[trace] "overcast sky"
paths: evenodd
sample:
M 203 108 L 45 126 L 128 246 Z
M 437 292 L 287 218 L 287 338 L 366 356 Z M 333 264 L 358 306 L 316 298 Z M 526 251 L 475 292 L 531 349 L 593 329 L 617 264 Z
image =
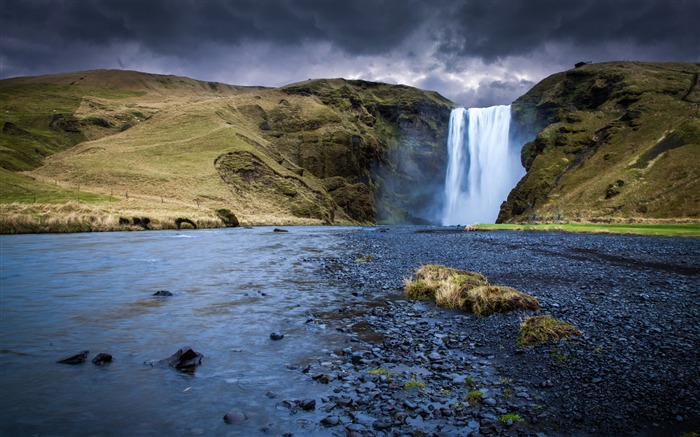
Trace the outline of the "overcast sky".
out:
M 1 0 L 0 46 L 0 73 L 2 78 L 93 69 L 116 68 L 177 75 L 232 84 L 278 86 L 311 78 L 343 77 L 404 84 L 437 91 L 448 98 L 470 108 L 510 103 L 546 76 L 572 67 L 578 61 L 638 60 L 700 62 L 700 0 L 249 0 Z

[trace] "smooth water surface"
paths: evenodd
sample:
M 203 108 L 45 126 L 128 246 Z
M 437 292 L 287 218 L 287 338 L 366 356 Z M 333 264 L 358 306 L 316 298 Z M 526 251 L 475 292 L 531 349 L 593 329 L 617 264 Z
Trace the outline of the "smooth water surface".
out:
M 312 311 L 327 311 L 341 299 L 341 292 L 320 280 L 318 257 L 336 256 L 343 249 L 337 236 L 338 228 L 292 227 L 287 234 L 266 228 L 84 234 L 0 236 L 0 434 L 4 436 L 27 435 L 253 435 L 268 427 L 270 433 L 324 434 L 317 426 L 321 412 L 291 414 L 277 405 L 281 400 L 319 397 L 325 386 L 310 381 L 298 368 L 338 345 L 339 338 L 321 324 L 309 321 Z M 186 344 L 205 356 L 194 375 L 183 374 L 172 369 L 147 365 L 146 361 L 164 359 Z M 91 350 L 88 362 L 75 366 L 59 364 L 55 361 L 86 349 Z M 234 408 L 251 416 L 244 424 L 226 425 L 221 417 Z M 112 354 L 115 361 L 101 368 L 89 362 L 99 351 Z M 286 334 L 282 341 L 273 341 L 268 337 L 274 330 Z M 170 290 L 174 297 L 152 297 L 156 290 Z

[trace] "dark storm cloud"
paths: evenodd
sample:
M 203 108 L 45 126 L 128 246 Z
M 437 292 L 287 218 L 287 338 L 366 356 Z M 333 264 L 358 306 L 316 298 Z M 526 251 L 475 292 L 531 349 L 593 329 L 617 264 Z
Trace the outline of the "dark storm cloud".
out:
M 117 41 L 136 41 L 153 52 L 161 54 L 185 53 L 203 42 L 217 43 L 224 45 L 245 43 L 251 41 L 293 45 L 306 41 L 329 41 L 350 54 L 375 54 L 389 50 L 404 39 L 424 17 L 424 6 L 421 2 L 380 0 L 373 1 L 271 0 L 174 0 L 123 1 L 111 0 L 71 0 L 61 1 L 31 0 L 27 1 L 9 0 L 3 3 L 2 22 L 5 36 L 33 40 L 42 40 L 47 44 L 75 42 L 106 44 Z
M 656 44 L 666 45 L 668 59 L 689 61 L 698 59 L 700 55 L 700 2 L 695 0 L 543 0 L 517 1 L 513 0 L 496 0 L 492 1 L 471 1 L 459 2 L 444 18 L 446 25 L 442 31 L 436 32 L 441 54 L 449 60 L 466 56 L 476 56 L 490 62 L 504 57 L 535 53 L 549 43 L 567 44 L 576 47 L 589 47 L 604 46 L 612 43 L 633 45 L 642 49 L 645 45 Z
M 179 74 L 205 80 L 215 80 L 244 85 L 280 85 L 313 77 L 347 77 L 407 84 L 435 90 L 465 105 L 508 104 L 544 76 L 569 68 L 580 60 L 700 61 L 700 1 L 692 0 L 219 0 L 2 0 L 0 11 L 0 78 L 102 68 L 124 68 L 151 72 Z

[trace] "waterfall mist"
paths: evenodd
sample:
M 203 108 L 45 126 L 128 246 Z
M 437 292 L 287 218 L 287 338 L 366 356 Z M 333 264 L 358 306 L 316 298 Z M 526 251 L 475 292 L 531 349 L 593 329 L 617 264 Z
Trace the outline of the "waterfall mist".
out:
M 457 108 L 452 111 L 449 123 L 448 146 L 448 162 L 445 179 L 444 204 L 442 219 L 442 225 L 451 225 L 471 223 L 494 223 L 498 215 L 500 206 L 516 183 L 525 173 L 520 161 L 520 146 L 509 141 L 510 125 L 510 105 L 485 108 Z

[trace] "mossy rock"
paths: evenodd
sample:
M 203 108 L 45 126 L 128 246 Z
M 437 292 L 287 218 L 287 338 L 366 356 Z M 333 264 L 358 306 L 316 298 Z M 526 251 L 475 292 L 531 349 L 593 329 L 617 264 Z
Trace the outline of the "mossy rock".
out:
M 239 220 L 231 210 L 223 208 L 215 210 L 216 215 L 222 220 L 227 227 L 236 227 L 240 226 Z

